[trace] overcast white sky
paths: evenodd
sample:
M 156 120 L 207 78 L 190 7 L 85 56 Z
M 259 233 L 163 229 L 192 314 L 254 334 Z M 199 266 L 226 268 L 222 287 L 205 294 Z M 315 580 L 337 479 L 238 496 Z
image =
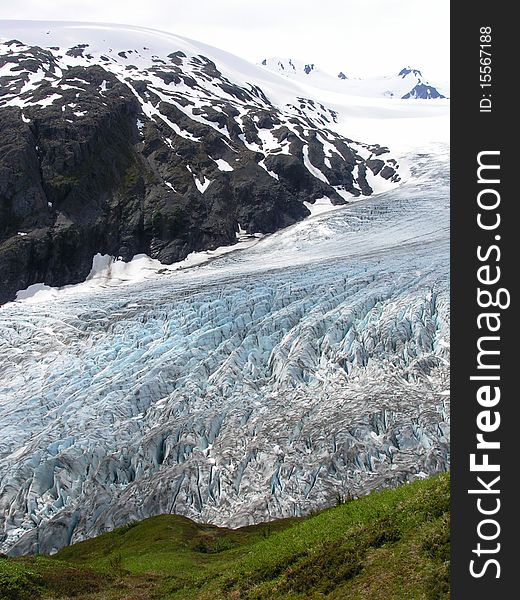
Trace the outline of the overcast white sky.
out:
M 449 0 L 152 0 L 86 0 L 15 0 L 8 2 L 4 0 L 0 5 L 0 19 L 69 20 L 132 24 L 162 29 L 219 47 L 256 63 L 267 56 L 284 56 L 311 62 L 334 75 L 342 69 L 348 76 L 365 76 L 390 74 L 407 65 L 421 69 L 426 78 L 435 83 L 449 80 Z

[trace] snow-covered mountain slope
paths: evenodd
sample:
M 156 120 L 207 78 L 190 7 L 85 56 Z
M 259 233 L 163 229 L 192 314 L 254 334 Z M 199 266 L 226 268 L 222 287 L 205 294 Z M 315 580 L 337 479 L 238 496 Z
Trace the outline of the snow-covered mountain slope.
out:
M 401 99 L 444 99 L 447 95 L 442 88 L 429 84 L 420 71 L 407 66 L 394 75 L 368 78 L 349 78 L 348 73 L 341 71 L 336 77 L 321 70 L 313 63 L 307 63 L 289 58 L 271 57 L 263 60 L 261 65 L 271 72 L 279 74 L 289 79 L 303 81 L 319 89 L 341 92 L 351 96 L 396 98 Z
M 413 171 L 407 185 L 362 202 L 316 216 L 258 241 L 253 247 L 217 259 L 202 267 L 170 273 L 128 287 L 85 289 L 48 301 L 11 303 L 0 309 L 0 473 L 0 519 L 4 551 L 42 553 L 135 519 L 163 512 L 182 513 L 198 520 L 234 526 L 287 515 L 297 515 L 332 502 L 338 492 L 356 494 L 445 469 L 448 465 L 449 281 L 448 153 L 446 147 L 408 156 Z
M 240 227 L 250 233 L 269 233 L 300 220 L 309 214 L 306 204 L 325 197 L 338 205 L 400 183 L 397 166 L 388 149 L 375 142 L 354 142 L 339 121 L 338 112 L 308 94 L 305 87 L 217 49 L 173 35 L 139 28 L 91 24 L 1 21 L 0 26 L 0 125 L 4 152 L 0 158 L 0 303 L 14 298 L 17 291 L 37 283 L 58 286 L 85 280 L 97 252 L 127 259 L 142 253 L 166 263 L 177 262 L 191 253 L 234 243 Z

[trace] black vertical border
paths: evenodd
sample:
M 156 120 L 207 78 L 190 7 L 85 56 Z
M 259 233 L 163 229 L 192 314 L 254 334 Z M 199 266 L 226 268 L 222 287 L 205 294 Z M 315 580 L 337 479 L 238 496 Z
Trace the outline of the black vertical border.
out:
M 516 94 L 520 33 L 507 3 L 477 0 L 469 3 L 451 2 L 451 202 L 452 384 L 451 468 L 452 520 L 452 599 L 457 600 L 499 600 L 520 597 L 516 580 L 520 575 L 520 553 L 517 548 L 520 514 L 520 494 L 513 489 L 520 478 L 520 456 L 517 449 L 520 439 L 519 423 L 516 418 L 519 392 L 514 380 L 515 369 L 520 375 L 520 351 L 515 348 L 515 339 L 520 331 L 516 309 L 517 304 L 513 286 L 520 273 L 517 258 L 520 254 L 520 230 L 514 214 L 520 199 L 520 185 L 513 191 L 513 182 L 520 177 L 520 149 L 515 140 L 519 130 Z M 501 423 L 497 436 L 502 448 L 489 456 L 500 461 L 500 511 L 495 517 L 501 526 L 499 553 L 487 555 L 500 561 L 501 577 L 495 578 L 496 568 L 489 568 L 481 579 L 470 576 L 469 565 L 478 542 L 477 525 L 485 517 L 479 514 L 476 505 L 477 496 L 468 494 L 468 489 L 475 489 L 476 473 L 470 473 L 469 455 L 475 451 L 477 427 L 476 418 L 480 408 L 476 400 L 477 383 L 469 381 L 470 376 L 476 374 L 477 339 L 480 335 L 477 328 L 477 270 L 479 265 L 476 253 L 477 245 L 489 246 L 497 232 L 501 237 L 501 280 L 499 286 L 510 289 L 512 301 L 509 309 L 501 311 L 500 351 L 501 399 L 499 406 Z M 501 223 L 499 231 L 483 232 L 477 225 L 477 195 L 482 186 L 477 184 L 477 154 L 486 150 L 500 150 L 500 205 Z M 492 27 L 492 113 L 480 113 L 479 103 L 485 90 L 480 87 L 480 27 Z M 487 547 L 491 548 L 495 542 L 488 542 Z

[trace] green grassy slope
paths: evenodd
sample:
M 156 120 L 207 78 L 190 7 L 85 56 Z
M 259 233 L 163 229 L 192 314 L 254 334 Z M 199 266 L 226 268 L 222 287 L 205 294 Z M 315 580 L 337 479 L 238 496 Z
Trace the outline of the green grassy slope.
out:
M 90 600 L 196 599 L 201 600 L 341 599 L 364 600 L 443 600 L 449 597 L 449 475 L 443 474 L 433 478 L 366 496 L 302 519 L 289 519 L 233 530 L 195 523 L 186 518 L 173 515 L 157 516 L 66 548 L 53 557 L 0 558 L 0 600 L 84 598 Z

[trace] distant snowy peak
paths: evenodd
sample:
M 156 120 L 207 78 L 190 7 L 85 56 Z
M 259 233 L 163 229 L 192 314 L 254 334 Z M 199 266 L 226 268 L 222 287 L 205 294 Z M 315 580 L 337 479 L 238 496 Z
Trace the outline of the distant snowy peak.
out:
M 307 63 L 289 58 L 272 57 L 270 58 L 265 58 L 261 64 L 271 70 L 287 76 L 302 75 L 309 75 L 316 71 L 314 63 Z
M 415 84 L 411 89 L 411 90 L 402 96 L 403 99 L 415 98 L 416 99 L 441 99 L 446 97 L 435 87 L 431 85 L 424 79 L 420 70 L 406 67 L 399 72 L 398 76 L 402 79 Z
M 397 74 L 403 78 L 410 74 L 412 74 L 419 78 L 422 78 L 422 74 L 420 70 L 416 69 L 412 69 L 411 67 L 405 67 Z
M 96 254 L 120 256 L 125 262 L 142 253 L 165 264 L 180 262 L 190 254 L 236 244 L 238 232 L 269 234 L 311 215 L 307 204 L 326 198 L 337 206 L 399 184 L 398 164 L 386 146 L 356 142 L 341 132 L 340 113 L 320 101 L 321 83 L 308 86 L 201 43 L 166 33 L 126 26 L 68 23 L 0 21 L 0 117 L 2 125 L 2 151 L 0 158 L 0 272 L 9 274 L 0 287 L 0 303 L 15 299 L 17 291 L 42 283 L 54 288 L 86 280 Z M 312 65 L 302 65 L 302 77 Z
M 273 57 L 262 60 L 261 65 L 270 71 L 299 82 L 309 84 L 318 89 L 343 93 L 354 96 L 371 97 L 381 97 L 403 99 L 443 99 L 447 96 L 424 78 L 420 70 L 408 66 L 403 68 L 395 75 L 366 78 L 351 78 L 341 71 L 335 76 L 323 71 L 313 63 L 301 61 L 290 58 Z
M 414 98 L 417 99 L 443 99 L 447 97 L 442 94 L 434 87 L 426 83 L 418 83 L 413 89 L 402 97 L 404 99 Z

